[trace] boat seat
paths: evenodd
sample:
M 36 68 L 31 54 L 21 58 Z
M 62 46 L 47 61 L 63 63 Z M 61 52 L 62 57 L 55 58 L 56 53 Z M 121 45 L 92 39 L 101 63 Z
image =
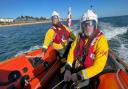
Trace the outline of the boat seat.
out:
M 115 75 L 117 73 L 108 73 L 104 74 L 100 76 L 99 77 L 99 84 L 98 89 L 121 89 L 118 83 Z

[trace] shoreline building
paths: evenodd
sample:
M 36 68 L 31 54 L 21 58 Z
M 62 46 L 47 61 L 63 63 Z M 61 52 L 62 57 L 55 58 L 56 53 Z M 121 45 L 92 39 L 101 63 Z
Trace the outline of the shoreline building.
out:
M 0 22 L 6 22 L 10 23 L 14 22 L 14 19 L 10 18 L 0 18 Z

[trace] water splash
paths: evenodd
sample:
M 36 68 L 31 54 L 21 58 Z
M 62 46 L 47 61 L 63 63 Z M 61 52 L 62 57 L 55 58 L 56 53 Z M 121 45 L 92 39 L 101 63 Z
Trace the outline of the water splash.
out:
M 120 34 L 123 34 L 127 32 L 128 30 L 128 26 L 122 27 L 114 27 L 112 24 L 108 23 L 100 22 L 99 24 L 100 28 L 105 35 L 108 40 L 110 40 L 116 36 Z
M 24 50 L 17 52 L 18 53 L 14 56 L 16 57 L 25 53 L 27 53 L 34 50 L 41 48 L 42 46 L 37 45 L 35 46 L 29 48 L 31 49 L 27 50 Z

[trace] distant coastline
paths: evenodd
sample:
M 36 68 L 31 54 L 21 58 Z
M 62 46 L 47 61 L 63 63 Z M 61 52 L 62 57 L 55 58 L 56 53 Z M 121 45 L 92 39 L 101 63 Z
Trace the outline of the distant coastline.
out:
M 14 23 L 1 25 L 0 23 L 0 27 L 6 27 L 19 26 L 30 25 L 37 24 L 46 23 L 50 23 L 51 21 L 50 20 L 46 20 L 46 21 L 33 22 L 29 22 L 19 23 Z

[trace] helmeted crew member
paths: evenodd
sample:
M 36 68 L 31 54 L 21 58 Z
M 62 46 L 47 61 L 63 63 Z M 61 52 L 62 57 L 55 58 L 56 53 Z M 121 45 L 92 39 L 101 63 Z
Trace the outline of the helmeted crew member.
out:
M 104 68 L 107 60 L 108 54 L 108 44 L 106 39 L 104 35 L 99 29 L 97 25 L 98 25 L 98 18 L 95 12 L 92 11 L 94 10 L 89 10 L 83 15 L 81 23 L 81 28 L 82 32 L 77 35 L 75 41 L 72 43 L 71 48 L 69 52 L 65 69 L 64 80 L 66 81 L 68 81 L 73 80 L 71 81 L 85 80 L 93 77 L 103 71 Z M 77 71 L 75 73 L 71 73 L 71 70 L 74 69 Z
M 55 11 L 53 11 L 51 19 L 52 20 L 52 24 L 51 28 L 46 32 L 48 33 L 46 33 L 43 45 L 43 54 L 49 46 L 50 45 L 51 45 L 55 48 L 54 49 L 58 50 L 61 56 L 63 55 L 65 50 L 64 50 L 68 43 L 69 38 L 71 38 L 73 41 L 75 38 L 75 37 L 73 33 L 68 29 L 70 28 L 68 28 L 63 24 L 60 22 L 60 18 L 59 13 L 58 13 Z

